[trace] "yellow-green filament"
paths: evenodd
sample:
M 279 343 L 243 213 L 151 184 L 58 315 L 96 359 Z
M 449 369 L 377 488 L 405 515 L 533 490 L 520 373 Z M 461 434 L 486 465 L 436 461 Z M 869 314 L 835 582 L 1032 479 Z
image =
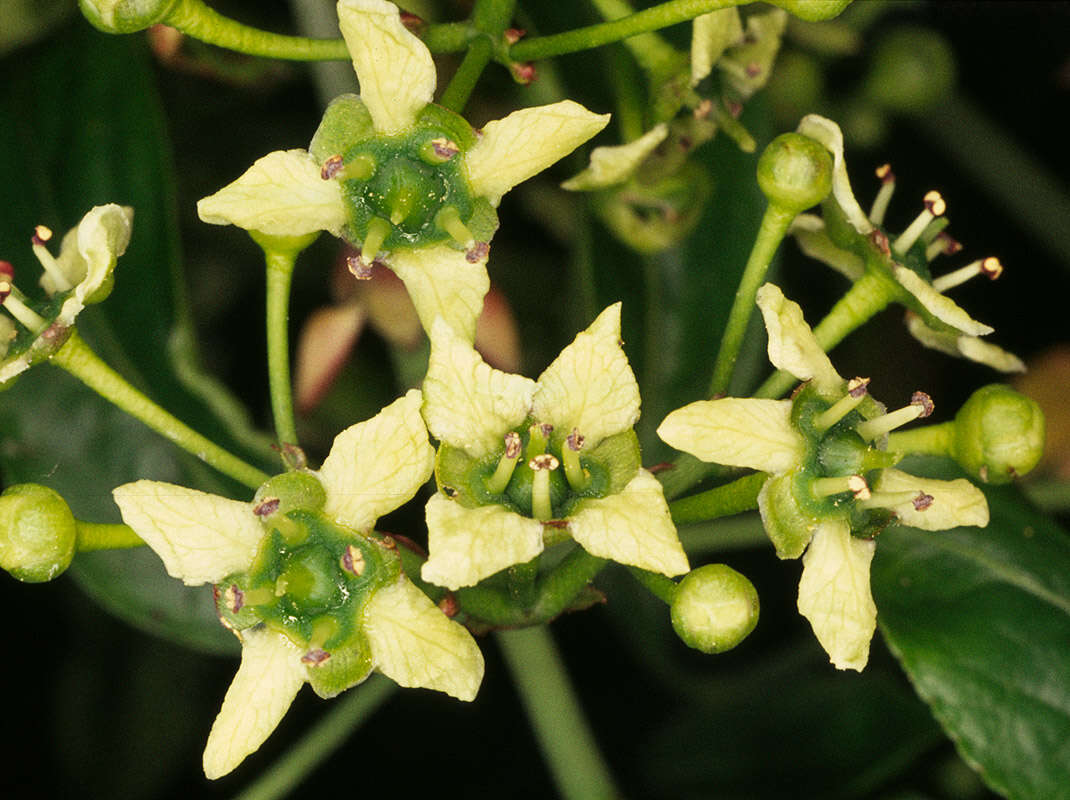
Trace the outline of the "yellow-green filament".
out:
M 493 475 L 485 482 L 486 489 L 493 494 L 500 494 L 505 491 L 521 454 L 520 441 L 519 435 L 514 432 L 509 432 L 505 438 L 506 446 Z
M 453 206 L 446 206 L 436 213 L 435 220 L 436 226 L 445 231 L 458 243 L 466 247 L 474 243 L 474 237 L 461 219 L 458 209 Z
M 369 265 L 374 261 L 381 248 L 383 243 L 392 232 L 392 226 L 387 220 L 377 217 L 373 217 L 368 224 L 368 229 L 362 247 L 362 260 Z
M 868 485 L 861 475 L 844 476 L 817 478 L 811 484 L 811 491 L 815 497 L 822 498 L 849 492 L 859 499 L 866 499 L 870 497 Z
M 861 422 L 855 428 L 856 432 L 867 441 L 871 441 L 923 415 L 925 409 L 919 405 L 912 404 L 872 419 Z
M 558 466 L 559 462 L 553 455 L 544 454 L 531 459 L 528 466 L 534 471 L 532 489 L 532 516 L 541 521 L 547 521 L 553 518 L 550 488 L 550 472 Z

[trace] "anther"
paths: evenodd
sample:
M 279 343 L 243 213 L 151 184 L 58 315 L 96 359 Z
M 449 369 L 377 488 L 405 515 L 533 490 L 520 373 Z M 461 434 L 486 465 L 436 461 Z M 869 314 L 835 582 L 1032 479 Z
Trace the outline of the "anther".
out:
M 504 32 L 503 36 L 506 42 L 510 45 L 517 43 L 522 38 L 526 35 L 526 30 L 518 28 L 510 28 L 505 31 Z
M 854 429 L 864 440 L 871 441 L 903 425 L 916 419 L 929 416 L 933 410 L 934 406 L 930 397 L 923 392 L 918 391 L 913 394 L 909 405 L 892 412 L 859 423 Z
M 342 155 L 338 154 L 330 157 L 324 162 L 321 168 L 321 178 L 324 180 L 331 180 L 344 170 L 345 165 Z
M 276 513 L 280 505 L 281 499 L 273 496 L 262 500 L 253 508 L 253 513 L 260 518 L 265 518 Z
M 823 498 L 850 492 L 856 500 L 868 500 L 871 495 L 870 488 L 862 475 L 853 475 L 818 478 L 811 482 L 811 492 L 817 498 Z
M 57 292 L 67 292 L 73 285 L 68 276 L 56 261 L 54 256 L 48 250 L 45 244 L 53 238 L 53 231 L 44 225 L 36 225 L 31 239 L 32 249 L 42 267 L 51 279 Z
M 823 432 L 829 429 L 859 405 L 868 393 L 869 378 L 855 377 L 850 380 L 847 385 L 847 394 L 823 412 L 814 418 L 814 424 L 818 431 Z
M 578 492 L 583 490 L 588 484 L 590 476 L 587 470 L 582 467 L 579 454 L 585 440 L 575 427 L 566 438 L 565 445 L 561 451 L 561 459 L 563 463 L 566 479 L 573 490 Z
M 962 250 L 962 244 L 945 232 L 941 230 L 926 248 L 926 260 L 931 261 L 939 255 L 952 255 Z
M 457 155 L 460 151 L 459 146 L 453 141 L 445 137 L 437 137 L 428 141 L 421 147 L 420 154 L 422 159 L 430 164 L 442 164 L 447 162 Z
M 511 62 L 509 66 L 510 71 L 515 81 L 522 85 L 528 85 L 535 81 L 537 77 L 537 69 L 532 62 Z
M 520 435 L 514 431 L 509 431 L 504 438 L 505 449 L 494 473 L 485 483 L 487 490 L 493 494 L 501 494 L 507 487 L 517 464 L 522 450 L 522 444 Z
M 302 663 L 311 666 L 318 666 L 322 664 L 330 658 L 330 654 L 321 648 L 313 648 L 306 652 L 300 659 Z
M 487 259 L 489 253 L 489 242 L 475 242 L 472 246 L 465 251 L 466 262 L 474 264 Z
M 365 558 L 361 549 L 354 545 L 348 545 L 340 558 L 340 564 L 343 570 L 356 577 L 362 576 L 365 570 L 366 566 Z
M 373 270 L 374 262 L 370 263 L 366 263 L 359 252 L 346 258 L 347 267 L 352 275 L 359 280 L 370 280 L 373 276 Z
M 32 239 L 33 244 L 38 245 L 42 245 L 51 240 L 53 233 L 47 226 L 41 225 L 36 225 Z
M 918 491 L 920 492 L 911 500 L 916 511 L 924 511 L 930 507 L 934 501 L 934 496 Z
M 924 196 L 923 200 L 925 207 L 925 211 L 921 212 L 910 225 L 893 243 L 892 248 L 896 253 L 902 255 L 918 240 L 922 233 L 935 218 L 944 214 L 946 210 L 946 204 L 938 191 L 931 190 Z
M 868 235 L 871 241 L 883 255 L 887 256 L 891 255 L 891 251 L 888 238 L 880 229 L 875 229 Z
M 528 463 L 528 467 L 534 472 L 532 488 L 532 514 L 534 518 L 545 521 L 553 518 L 550 490 L 550 473 L 560 465 L 557 458 L 551 454 L 544 453 L 533 457 Z
M 553 430 L 553 425 L 546 423 L 534 423 L 529 428 L 529 440 L 525 456 L 530 460 L 539 455 L 545 453 L 551 435 Z
M 870 210 L 869 219 L 874 225 L 882 225 L 886 212 L 895 189 L 895 177 L 890 165 L 886 163 L 877 168 L 876 175 L 881 181 L 881 186 Z
M 237 614 L 245 604 L 244 593 L 236 584 L 233 584 L 224 591 L 224 600 L 227 607 L 232 613 Z
M 933 279 L 932 286 L 937 292 L 943 292 L 958 286 L 979 275 L 984 275 L 991 280 L 995 280 L 1001 275 L 1003 268 L 998 259 L 994 257 L 977 260 L 948 274 Z

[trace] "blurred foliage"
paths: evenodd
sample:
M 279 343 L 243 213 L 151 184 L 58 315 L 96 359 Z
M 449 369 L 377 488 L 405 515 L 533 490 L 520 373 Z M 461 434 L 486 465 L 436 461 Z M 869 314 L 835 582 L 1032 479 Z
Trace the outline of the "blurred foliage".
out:
M 116 201 L 136 207 L 133 242 L 119 265 L 113 299 L 85 314 L 84 334 L 108 361 L 178 416 L 263 465 L 270 456 L 229 401 L 231 391 L 266 426 L 261 254 L 241 231 L 199 224 L 193 205 L 267 151 L 307 145 L 321 110 L 308 68 L 228 56 L 187 42 L 180 53 L 154 61 L 147 36 L 106 37 L 68 13 L 74 4 L 0 1 L 0 256 L 18 264 L 31 261 L 28 233 L 37 222 L 65 231 L 94 203 Z M 963 764 L 891 654 L 877 643 L 865 675 L 834 673 L 794 606 L 799 567 L 757 547 L 717 555 L 754 581 L 763 614 L 755 633 L 733 652 L 712 658 L 689 651 L 673 636 L 666 608 L 613 568 L 598 579 L 609 605 L 560 620 L 553 628 L 613 771 L 632 798 L 779 797 L 985 798 L 989 792 Z M 1052 120 L 1051 109 L 1065 107 L 1070 8 L 1048 4 L 880 3 L 861 0 L 836 22 L 792 25 L 772 83 L 747 103 L 742 120 L 761 148 L 810 110 L 841 118 L 847 135 L 849 167 L 863 197 L 867 171 L 891 160 L 902 196 L 915 197 L 938 185 L 962 242 L 999 255 L 1008 272 L 996 286 L 964 286 L 960 302 L 999 331 L 1000 343 L 1028 358 L 1069 335 L 1064 306 L 1070 291 L 1070 233 L 1064 224 L 1043 240 L 983 175 L 1007 163 L 955 160 L 972 131 L 930 124 L 952 100 L 969 102 L 1045 175 L 1070 175 L 1066 120 Z M 234 666 L 198 653 L 235 650 L 216 622 L 208 589 L 185 589 L 146 552 L 79 556 L 68 577 L 47 588 L 0 582 L 17 635 L 3 666 L 10 697 L 0 761 L 0 794 L 6 797 L 222 797 L 269 764 L 325 707 L 303 694 L 278 732 L 234 779 L 208 785 L 200 774 L 199 753 Z M 985 761 L 991 786 L 1017 797 L 1067 797 L 1067 740 L 1066 532 L 1008 490 L 992 495 L 994 523 L 985 531 L 890 535 L 879 550 L 873 578 L 884 634 L 941 723 L 960 708 L 958 744 L 969 761 Z M 648 257 L 621 245 L 578 198 L 555 185 L 584 166 L 579 155 L 508 195 L 489 270 L 518 318 L 526 375 L 536 373 L 607 303 L 624 299 L 624 340 L 644 394 L 644 461 L 652 464 L 670 455 L 651 433 L 667 411 L 702 396 L 725 317 L 764 206 L 753 178 L 757 157 L 720 135 L 691 156 L 712 178 L 712 195 L 694 232 L 681 246 Z M 444 796 L 553 796 L 552 785 L 492 641 L 486 640 L 487 680 L 471 707 L 424 693 L 402 692 L 304 785 L 300 797 L 352 785 L 353 767 L 375 762 L 394 769 L 407 794 L 431 790 Z M 33 479 L 58 489 L 82 518 L 115 521 L 110 488 L 137 477 L 170 480 L 243 498 L 245 494 L 59 373 L 42 366 L 0 397 L 0 460 L 4 485 Z M 834 357 L 841 374 L 870 374 L 877 395 L 890 400 L 924 387 L 944 420 L 990 374 L 980 367 L 920 350 L 890 311 L 840 347 Z M 475 125 L 562 91 L 598 111 L 611 110 L 613 57 L 595 50 L 540 65 L 541 81 L 519 88 L 501 68 L 487 72 L 467 111 Z M 367 332 L 332 391 L 300 425 L 314 460 L 341 427 L 370 415 L 399 392 L 398 353 Z M 814 323 L 846 287 L 787 245 L 776 277 Z M 934 41 L 919 93 L 906 101 L 879 89 L 884 54 L 906 35 Z M 292 307 L 293 328 L 330 300 L 328 278 L 337 243 L 323 238 L 299 262 Z M 521 3 L 529 33 L 558 31 L 595 21 L 585 3 Z M 276 31 L 292 26 L 286 3 L 215 3 L 222 12 Z M 764 378 L 763 337 L 754 335 L 741 361 L 740 392 Z M 998 715 L 1047 680 L 1043 706 L 1009 718 Z M 994 710 L 970 701 L 984 682 L 996 683 L 1009 699 Z M 387 529 L 421 531 L 418 508 L 385 519 Z M 443 1 L 439 18 L 459 19 L 467 5 Z M 1064 605 L 1038 609 L 1037 583 Z M 1032 584 L 994 566 L 1007 561 L 1025 570 Z M 989 652 L 995 628 L 1013 648 Z M 977 586 L 985 614 L 999 624 L 978 626 Z M 144 632 L 101 613 L 87 595 Z M 665 32 L 685 47 L 686 25 Z M 907 576 L 915 591 L 896 590 Z

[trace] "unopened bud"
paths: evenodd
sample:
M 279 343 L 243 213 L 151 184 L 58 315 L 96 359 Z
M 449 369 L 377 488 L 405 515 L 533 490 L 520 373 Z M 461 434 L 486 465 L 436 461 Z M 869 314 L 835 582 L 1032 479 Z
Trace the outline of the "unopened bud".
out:
M 724 564 L 711 564 L 694 569 L 679 582 L 671 606 L 672 627 L 685 644 L 704 653 L 720 653 L 734 648 L 750 634 L 757 624 L 759 613 L 759 599 L 755 587 L 745 576 Z
M 813 139 L 798 133 L 786 133 L 773 140 L 764 150 L 759 160 L 757 174 L 759 186 L 771 204 L 793 213 L 799 213 L 819 203 L 830 193 L 832 177 L 832 159 L 825 147 Z
M 998 484 L 1007 483 L 1033 469 L 1042 457 L 1045 438 L 1045 420 L 1039 405 L 1033 400 L 1005 385 L 992 384 L 975 391 L 956 414 L 952 455 L 971 476 L 987 483 Z
M 6 489 L 0 497 L 0 565 L 20 581 L 35 583 L 49 581 L 65 571 L 72 560 L 76 547 L 76 523 L 68 506 L 61 496 L 50 488 L 35 484 L 17 484 Z
M 79 5 L 84 16 L 93 26 L 106 33 L 125 34 L 144 30 L 157 23 L 166 21 L 179 0 L 79 0 Z

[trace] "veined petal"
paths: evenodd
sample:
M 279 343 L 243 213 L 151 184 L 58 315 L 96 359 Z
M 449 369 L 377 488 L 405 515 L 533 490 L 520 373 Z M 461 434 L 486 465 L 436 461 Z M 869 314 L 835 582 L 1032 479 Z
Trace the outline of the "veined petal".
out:
M 909 311 L 906 316 L 908 332 L 925 346 L 954 356 L 962 357 L 988 366 L 1002 372 L 1024 372 L 1026 368 L 1024 363 L 1015 355 L 997 346 L 973 336 L 951 331 L 938 331 L 926 325 L 921 316 Z
M 424 580 L 453 590 L 475 584 L 507 567 L 528 562 L 543 551 L 542 522 L 523 516 L 497 505 L 466 508 L 440 494 L 435 494 L 427 504 L 426 513 L 429 557 L 420 570 Z
M 336 436 L 331 449 L 318 474 L 327 496 L 324 512 L 340 523 L 360 531 L 368 531 L 380 516 L 397 508 L 411 498 L 428 479 L 433 471 L 434 451 L 430 444 L 420 411 L 422 396 L 418 390 L 410 390 L 407 394 L 392 403 L 369 420 L 349 427 Z
M 894 270 L 894 276 L 900 285 L 916 299 L 922 307 L 940 321 L 964 333 L 974 336 L 990 334 L 994 328 L 974 320 L 959 306 L 954 301 L 937 291 L 925 280 L 908 268 L 897 266 Z
M 77 226 L 68 231 L 62 239 L 59 255 L 54 260 L 70 285 L 75 286 L 74 295 L 80 303 L 102 285 L 114 268 L 117 258 L 125 252 L 131 237 L 134 209 L 112 203 L 95 207 L 85 214 Z M 61 290 L 49 272 L 44 272 L 39 282 L 50 296 Z
M 835 201 L 857 232 L 866 236 L 874 229 L 866 214 L 855 199 L 849 180 L 844 157 L 844 143 L 841 129 L 835 122 L 815 114 L 810 114 L 803 118 L 797 128 L 797 132 L 816 140 L 828 149 L 833 157 L 833 172 L 832 191 Z
M 389 266 L 405 284 L 425 331 L 429 331 L 436 318 L 441 317 L 469 342 L 474 341 L 476 322 L 482 308 L 483 299 L 490 287 L 485 257 L 473 263 L 469 261 L 465 252 L 442 245 L 427 248 L 395 252 L 388 259 Z
M 767 282 L 757 291 L 757 304 L 762 313 L 768 335 L 768 354 L 770 362 L 779 369 L 785 370 L 801 380 L 812 380 L 815 387 L 824 395 L 837 395 L 841 390 L 844 383 L 805 320 L 800 306 L 785 297 L 779 288 L 773 284 Z
M 216 779 L 230 772 L 247 756 L 258 749 L 279 723 L 306 679 L 306 668 L 301 662 L 302 651 L 285 636 L 265 628 L 254 628 L 243 632 L 241 664 L 225 696 L 222 707 L 212 727 L 203 756 L 204 772 L 209 779 Z
M 624 145 L 599 147 L 592 149 L 589 166 L 572 178 L 562 183 L 560 187 L 572 191 L 584 191 L 604 188 L 626 181 L 667 136 L 669 127 L 664 123 L 660 123 L 641 137 Z
M 883 469 L 875 485 L 878 492 L 901 492 L 924 493 L 932 498 L 931 504 L 919 511 L 909 499 L 895 506 L 894 510 L 902 524 L 925 530 L 943 530 L 961 526 L 971 526 L 986 527 L 989 521 L 989 511 L 984 493 L 972 483 L 966 479 L 944 480 L 923 478 L 895 469 Z
M 123 521 L 159 555 L 170 575 L 192 585 L 217 582 L 232 573 L 247 570 L 265 533 L 249 504 L 163 482 L 140 480 L 114 488 L 113 497 L 121 512 Z
M 587 439 L 585 446 L 594 447 L 606 437 L 634 427 L 640 413 L 640 396 L 637 382 L 621 346 L 620 335 L 621 302 L 607 307 L 586 330 L 578 334 L 538 378 L 532 413 L 537 421 L 555 425 L 555 438 L 564 438 L 574 428 Z
M 470 455 L 477 458 L 501 449 L 504 434 L 522 423 L 530 412 L 536 387 L 535 382 L 525 377 L 499 371 L 487 365 L 470 344 L 461 338 L 452 327 L 438 319 L 431 329 L 431 353 L 423 388 L 424 399 L 423 414 L 431 433 L 439 440 L 464 449 Z
M 463 626 L 451 620 L 403 574 L 396 583 L 376 591 L 365 607 L 363 630 L 369 641 L 378 670 L 403 687 L 421 687 L 444 692 L 460 700 L 471 701 L 477 694 L 484 672 L 484 661 L 481 651 L 471 635 Z
M 740 16 L 737 8 L 731 7 L 694 17 L 690 51 L 691 55 L 691 86 L 695 86 L 707 76 L 726 49 L 742 40 L 744 33 Z
M 570 533 L 574 540 L 592 555 L 670 576 L 686 573 L 690 568 L 671 518 L 661 485 L 651 473 L 642 469 L 619 493 L 600 498 L 581 501 L 568 519 Z
M 384 0 L 340 0 L 337 6 L 340 30 L 346 42 L 360 85 L 360 96 L 370 113 L 376 129 L 380 133 L 395 134 L 409 127 L 415 122 L 418 112 L 431 102 L 436 84 L 436 72 L 430 52 L 425 45 L 402 24 L 397 6 Z
M 257 160 L 243 175 L 214 194 L 199 201 L 197 207 L 201 221 L 213 224 L 232 224 L 244 229 L 277 236 L 299 236 L 322 230 L 339 235 L 346 221 L 346 210 L 339 181 L 322 179 L 319 166 L 305 150 L 274 151 Z
M 776 473 L 785 472 L 801 462 L 805 454 L 805 442 L 790 424 L 791 400 L 726 398 L 708 401 L 697 401 L 671 412 L 657 429 L 658 436 L 675 449 L 689 453 L 703 461 Z
M 803 571 L 799 586 L 798 609 L 809 621 L 817 638 L 837 669 L 862 670 L 867 663 L 870 643 L 876 626 L 876 608 L 870 591 L 870 566 L 875 549 L 875 541 L 852 537 L 848 524 L 838 521 L 820 523 L 803 558 Z
M 516 185 L 540 172 L 559 160 L 602 130 L 610 119 L 610 114 L 596 115 L 578 103 L 568 100 L 548 105 L 514 111 L 503 119 L 490 122 L 483 129 L 480 141 L 464 156 L 471 186 L 476 195 L 485 197 L 496 207 L 502 196 Z
M 819 216 L 810 214 L 800 214 L 793 221 L 789 229 L 790 234 L 794 237 L 801 251 L 806 255 L 827 265 L 841 273 L 851 281 L 855 281 L 862 277 L 865 271 L 865 264 L 862 258 L 852 252 L 840 249 L 832 241 L 825 230 L 825 223 Z

